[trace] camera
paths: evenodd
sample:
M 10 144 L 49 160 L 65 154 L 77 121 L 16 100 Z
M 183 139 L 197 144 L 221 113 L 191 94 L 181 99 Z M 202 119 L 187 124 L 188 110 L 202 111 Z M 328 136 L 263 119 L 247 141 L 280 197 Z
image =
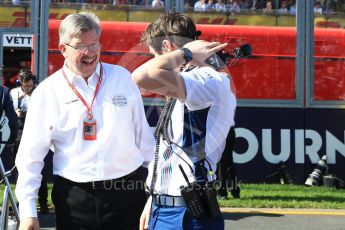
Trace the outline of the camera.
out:
M 269 179 L 275 177 L 279 178 L 279 182 L 282 184 L 293 184 L 294 182 L 291 175 L 288 170 L 285 162 L 281 161 L 280 161 L 277 167 L 276 171 L 266 176 L 265 179 Z
M 328 167 L 326 163 L 326 155 L 324 155 L 319 161 L 314 169 L 307 179 L 305 183 L 306 186 L 318 186 L 322 184 L 323 175 L 327 173 L 328 171 Z
M 341 188 L 345 188 L 345 182 L 341 179 L 332 174 L 327 175 L 323 176 L 323 180 L 322 181 L 324 186 L 330 187 L 334 187 L 338 189 Z

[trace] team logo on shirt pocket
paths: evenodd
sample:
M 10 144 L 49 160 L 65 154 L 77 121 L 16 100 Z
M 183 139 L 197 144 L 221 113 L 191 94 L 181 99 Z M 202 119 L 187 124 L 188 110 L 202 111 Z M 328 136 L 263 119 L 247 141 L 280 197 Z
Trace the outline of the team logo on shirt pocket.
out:
M 113 95 L 111 100 L 114 105 L 117 106 L 126 106 L 128 104 L 128 100 L 124 95 L 120 94 L 121 95 Z

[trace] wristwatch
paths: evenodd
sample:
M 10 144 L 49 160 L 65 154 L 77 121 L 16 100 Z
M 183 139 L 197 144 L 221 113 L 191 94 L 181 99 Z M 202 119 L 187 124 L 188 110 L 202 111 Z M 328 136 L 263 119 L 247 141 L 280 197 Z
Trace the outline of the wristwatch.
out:
M 183 47 L 179 49 L 181 50 L 183 54 L 183 57 L 185 60 L 184 66 L 185 65 L 193 59 L 193 55 L 190 49 Z

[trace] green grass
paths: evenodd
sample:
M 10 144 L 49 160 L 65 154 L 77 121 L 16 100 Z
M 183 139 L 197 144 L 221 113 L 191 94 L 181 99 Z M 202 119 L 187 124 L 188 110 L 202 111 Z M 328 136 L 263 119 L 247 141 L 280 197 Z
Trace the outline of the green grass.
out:
M 292 185 L 270 184 L 240 184 L 241 192 L 241 199 L 233 199 L 230 193 L 228 200 L 219 200 L 221 207 L 235 207 L 258 208 L 306 208 L 329 209 L 345 209 L 345 190 L 325 187 L 324 186 L 318 187 L 306 187 L 302 185 Z M 0 203 L 2 204 L 4 185 L 0 184 Z M 52 203 L 49 195 L 48 205 L 52 207 Z M 48 184 L 50 194 L 52 185 Z M 14 193 L 14 185 L 12 185 L 12 190 Z
M 345 209 L 345 190 L 326 187 L 325 186 L 317 187 L 308 187 L 301 185 L 292 185 L 270 184 L 240 184 L 241 192 L 241 199 L 233 199 L 230 193 L 227 200 L 219 200 L 221 207 L 236 207 L 259 208 L 307 208 L 330 209 Z
M 51 195 L 52 185 L 53 184 L 48 184 L 48 206 L 50 207 L 54 206 L 52 204 L 50 193 Z M 0 207 L 1 207 L 3 202 L 4 192 L 5 185 L 3 184 L 1 184 L 0 187 Z M 15 185 L 13 184 L 11 184 L 11 189 L 15 199 L 17 202 L 15 195 Z

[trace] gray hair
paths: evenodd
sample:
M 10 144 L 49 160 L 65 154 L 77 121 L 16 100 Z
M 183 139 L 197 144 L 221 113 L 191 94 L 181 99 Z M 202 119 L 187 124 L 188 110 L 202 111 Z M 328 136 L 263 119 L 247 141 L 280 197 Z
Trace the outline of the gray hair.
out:
M 70 41 L 73 37 L 77 37 L 82 33 L 90 31 L 95 30 L 98 36 L 100 36 L 101 32 L 100 23 L 99 24 L 99 19 L 95 14 L 88 12 L 84 12 L 80 13 L 76 13 L 68 15 L 61 23 L 59 29 L 59 44 L 67 43 L 71 42 Z

